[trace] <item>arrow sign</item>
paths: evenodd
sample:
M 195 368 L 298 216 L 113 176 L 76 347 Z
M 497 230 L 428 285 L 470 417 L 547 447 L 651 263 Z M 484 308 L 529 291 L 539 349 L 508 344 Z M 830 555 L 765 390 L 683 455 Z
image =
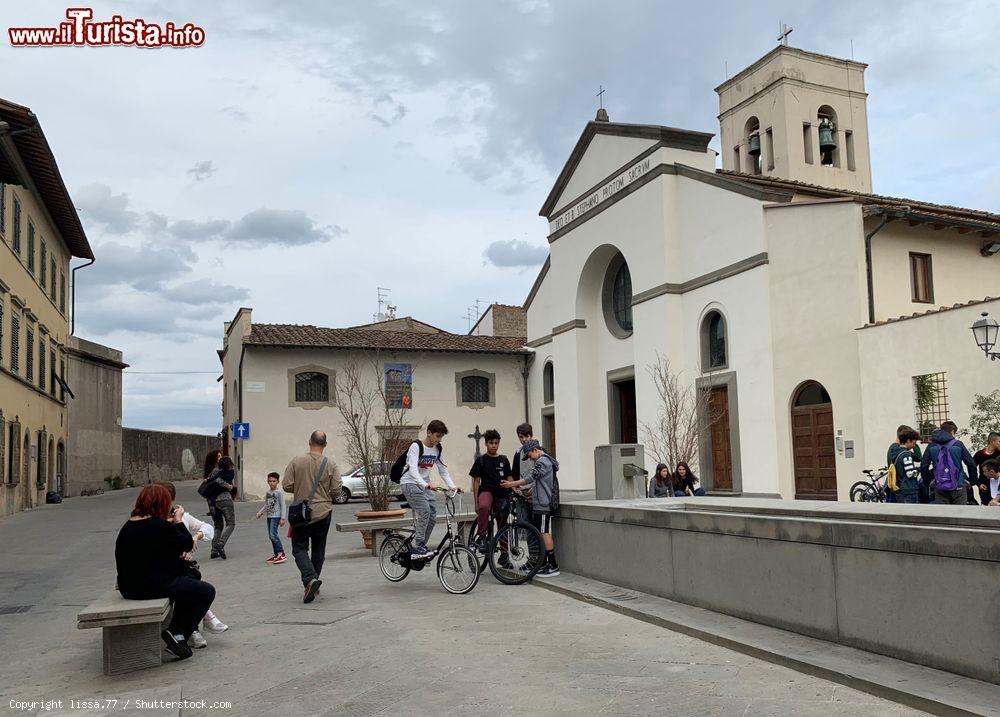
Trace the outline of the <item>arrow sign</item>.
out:
M 250 437 L 250 424 L 248 423 L 236 423 L 232 424 L 232 433 L 234 439 L 246 439 Z

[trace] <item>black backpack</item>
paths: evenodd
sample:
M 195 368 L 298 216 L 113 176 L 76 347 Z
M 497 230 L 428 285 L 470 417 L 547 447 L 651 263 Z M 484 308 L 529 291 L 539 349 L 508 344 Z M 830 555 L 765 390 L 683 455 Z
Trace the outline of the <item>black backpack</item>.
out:
M 558 509 L 560 505 L 560 492 L 557 474 L 558 470 L 553 462 L 552 490 L 552 494 L 550 498 L 550 511 L 554 511 Z
M 416 443 L 419 447 L 419 452 L 418 459 L 424 455 L 424 446 L 422 440 L 413 440 L 407 448 L 396 460 L 392 466 L 389 473 L 389 477 L 392 482 L 399 484 L 403 475 L 406 471 L 407 467 L 407 454 L 410 446 Z M 443 453 L 443 445 L 439 443 L 437 447 L 439 452 L 439 461 Z

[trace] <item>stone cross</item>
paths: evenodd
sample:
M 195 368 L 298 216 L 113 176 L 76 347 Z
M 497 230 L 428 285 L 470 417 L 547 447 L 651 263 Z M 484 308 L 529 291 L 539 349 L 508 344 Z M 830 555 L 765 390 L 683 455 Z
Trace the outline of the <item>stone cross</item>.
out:
M 776 40 L 781 44 L 787 46 L 788 44 L 788 36 L 793 32 L 793 28 L 787 26 L 783 23 L 779 23 L 779 27 L 780 33 Z
M 477 423 L 475 428 L 475 432 L 467 435 L 470 439 L 474 439 L 476 442 L 476 447 L 475 452 L 474 459 L 478 459 L 481 455 L 480 446 L 480 441 L 484 435 L 480 432 L 480 428 Z
M 599 107 L 603 109 L 603 95 L 605 92 L 605 90 L 602 85 L 599 85 L 599 91 L 596 96 L 598 96 L 599 100 Z

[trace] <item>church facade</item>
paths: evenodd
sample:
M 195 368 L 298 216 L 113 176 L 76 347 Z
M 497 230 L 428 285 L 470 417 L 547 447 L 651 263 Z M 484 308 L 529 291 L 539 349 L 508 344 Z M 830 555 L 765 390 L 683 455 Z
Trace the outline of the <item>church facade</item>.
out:
M 586 126 L 540 212 L 549 222 L 550 255 L 526 301 L 528 345 L 535 353 L 528 380 L 529 414 L 544 442 L 557 447 L 562 487 L 586 490 L 594 487 L 594 446 L 643 441 L 644 427 L 654 423 L 660 408 L 651 368 L 666 362 L 682 384 L 697 387 L 706 407 L 696 470 L 709 492 L 808 499 L 844 499 L 863 468 L 881 467 L 898 424 L 910 424 L 924 433 L 946 417 L 966 426 L 974 396 L 1000 387 L 1000 374 L 976 346 L 968 329 L 981 312 L 1000 313 L 998 291 L 1000 215 L 872 194 L 863 64 L 780 46 L 716 89 L 720 100 L 722 170 L 708 145 L 713 134 L 660 126 L 611 122 L 603 111 Z

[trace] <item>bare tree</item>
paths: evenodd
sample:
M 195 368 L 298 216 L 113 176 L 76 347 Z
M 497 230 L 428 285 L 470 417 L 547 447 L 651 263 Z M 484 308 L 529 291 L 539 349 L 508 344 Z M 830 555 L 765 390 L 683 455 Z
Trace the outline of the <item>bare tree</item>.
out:
M 710 410 L 707 390 L 697 388 L 694 384 L 683 381 L 680 375 L 672 371 L 669 360 L 657 354 L 657 361 L 646 368 L 653 381 L 657 396 L 657 415 L 653 423 L 641 422 L 641 434 L 645 448 L 657 462 L 673 467 L 679 462 L 697 464 L 699 440 L 720 417 Z
M 337 373 L 337 404 L 343 420 L 347 456 L 354 465 L 365 467 L 363 480 L 371 509 L 375 511 L 387 510 L 396 488 L 388 478 L 388 466 L 394 462 L 410 430 L 406 420 L 406 409 L 402 397 L 388 391 L 383 371 L 383 358 L 377 351 L 344 365 Z M 370 470 L 374 466 L 386 466 L 385 470 Z

